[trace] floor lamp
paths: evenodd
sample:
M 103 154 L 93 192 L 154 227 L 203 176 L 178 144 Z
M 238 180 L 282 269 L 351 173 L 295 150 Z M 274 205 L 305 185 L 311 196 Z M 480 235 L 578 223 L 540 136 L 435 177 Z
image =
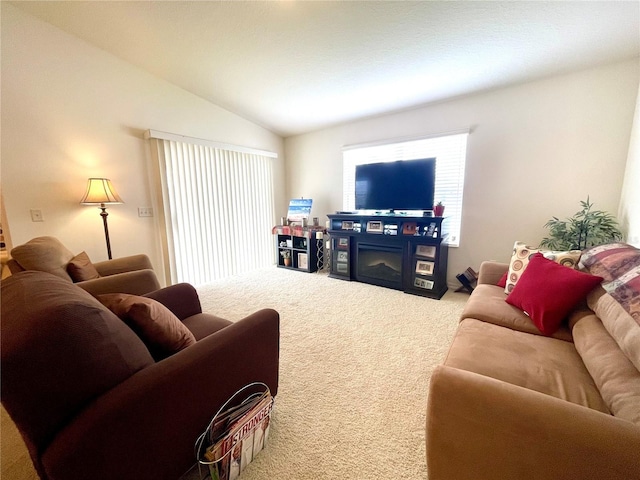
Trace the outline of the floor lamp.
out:
M 106 208 L 106 204 L 120 204 L 124 203 L 115 190 L 109 179 L 103 178 L 89 178 L 86 192 L 80 203 L 84 205 L 99 205 L 102 211 L 100 215 L 103 219 L 108 256 L 108 260 L 112 259 L 107 219 L 108 214 Z

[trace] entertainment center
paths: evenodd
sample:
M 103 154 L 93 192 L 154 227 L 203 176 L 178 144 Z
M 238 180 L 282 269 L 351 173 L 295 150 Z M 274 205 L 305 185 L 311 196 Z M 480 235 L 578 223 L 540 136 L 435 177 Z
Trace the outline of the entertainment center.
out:
M 447 271 L 448 245 L 442 241 L 447 237 L 443 232 L 444 217 L 385 214 L 366 214 L 339 212 L 328 216 L 330 223 L 329 231 L 331 246 L 330 277 L 382 286 L 432 298 L 440 299 L 447 290 Z

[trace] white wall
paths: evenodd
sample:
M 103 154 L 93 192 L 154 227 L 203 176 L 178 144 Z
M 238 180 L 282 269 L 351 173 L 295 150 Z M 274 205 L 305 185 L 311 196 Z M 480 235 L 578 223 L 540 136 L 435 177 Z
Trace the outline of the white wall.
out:
M 469 266 L 476 268 L 485 259 L 508 261 L 514 241 L 518 240 L 537 245 L 547 231 L 542 227 L 551 216 L 568 217 L 580 208 L 579 201 L 589 196 L 598 208 L 616 213 L 618 209 L 639 81 L 638 61 L 634 60 L 475 95 L 394 114 L 377 117 L 286 139 L 288 191 L 293 196 L 311 197 L 314 201 L 314 215 L 321 217 L 342 208 L 342 146 L 449 131 L 467 127 L 472 129 L 468 142 L 461 239 L 460 247 L 449 250 L 449 283 L 456 284 L 455 275 Z
M 622 228 L 626 235 L 626 239 L 630 244 L 640 247 L 640 86 L 636 100 L 635 114 L 627 162 L 618 218 L 619 218 Z
M 2 140 L 1 149 L 2 171 L 2 190 L 13 246 L 40 235 L 55 235 L 75 254 L 85 249 L 93 261 L 105 260 L 107 255 L 99 209 L 79 205 L 89 176 L 106 177 L 111 179 L 126 204 L 108 208 L 111 244 L 114 257 L 146 252 L 157 269 L 161 264 L 154 218 L 137 217 L 137 207 L 151 205 L 151 187 L 149 179 L 149 145 L 143 138 L 144 130 L 151 129 L 272 151 L 279 154 L 275 173 L 278 180 L 284 176 L 283 139 L 269 131 L 145 72 L 9 5 L 2 1 Z M 276 180 L 276 206 L 286 208 L 283 181 Z M 29 212 L 31 208 L 42 209 L 45 222 L 32 223 Z

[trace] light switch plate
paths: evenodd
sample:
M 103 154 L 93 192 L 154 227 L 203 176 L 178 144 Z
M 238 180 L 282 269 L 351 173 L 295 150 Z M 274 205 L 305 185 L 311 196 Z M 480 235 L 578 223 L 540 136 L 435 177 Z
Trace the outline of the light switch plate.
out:
M 138 207 L 138 216 L 141 217 L 153 217 L 153 208 L 151 207 Z

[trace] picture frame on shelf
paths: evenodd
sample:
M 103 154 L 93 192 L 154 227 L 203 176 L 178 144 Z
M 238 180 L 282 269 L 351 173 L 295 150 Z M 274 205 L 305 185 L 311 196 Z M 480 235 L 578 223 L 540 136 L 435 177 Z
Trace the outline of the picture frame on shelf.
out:
M 423 275 L 433 275 L 433 274 L 435 267 L 435 263 L 430 261 L 417 260 L 416 263 L 416 273 Z
M 298 255 L 298 268 L 300 269 L 304 269 L 304 270 L 308 269 L 308 255 L 305 253 L 299 252 Z
M 338 240 L 337 244 L 338 248 L 348 248 L 349 244 L 349 238 L 345 237 L 339 237 Z
M 417 223 L 415 222 L 404 222 L 402 231 L 403 235 L 415 235 L 417 230 Z
M 354 222 L 352 221 L 342 221 L 341 224 L 341 229 L 344 230 L 353 230 L 354 228 Z
M 337 267 L 336 269 L 338 273 L 344 273 L 344 274 L 348 273 L 348 265 L 345 263 L 339 263 L 335 266 Z
M 337 254 L 336 261 L 339 263 L 347 263 L 348 261 L 348 252 L 344 251 L 338 251 Z
M 423 279 L 424 278 L 415 277 L 414 282 L 414 287 L 415 287 L 427 290 L 432 290 L 434 286 L 434 281 Z
M 367 224 L 367 233 L 383 233 L 383 222 L 381 221 L 368 221 Z
M 416 255 L 423 257 L 429 258 L 430 259 L 434 259 L 436 255 L 436 247 L 432 245 L 417 245 L 416 248 Z

